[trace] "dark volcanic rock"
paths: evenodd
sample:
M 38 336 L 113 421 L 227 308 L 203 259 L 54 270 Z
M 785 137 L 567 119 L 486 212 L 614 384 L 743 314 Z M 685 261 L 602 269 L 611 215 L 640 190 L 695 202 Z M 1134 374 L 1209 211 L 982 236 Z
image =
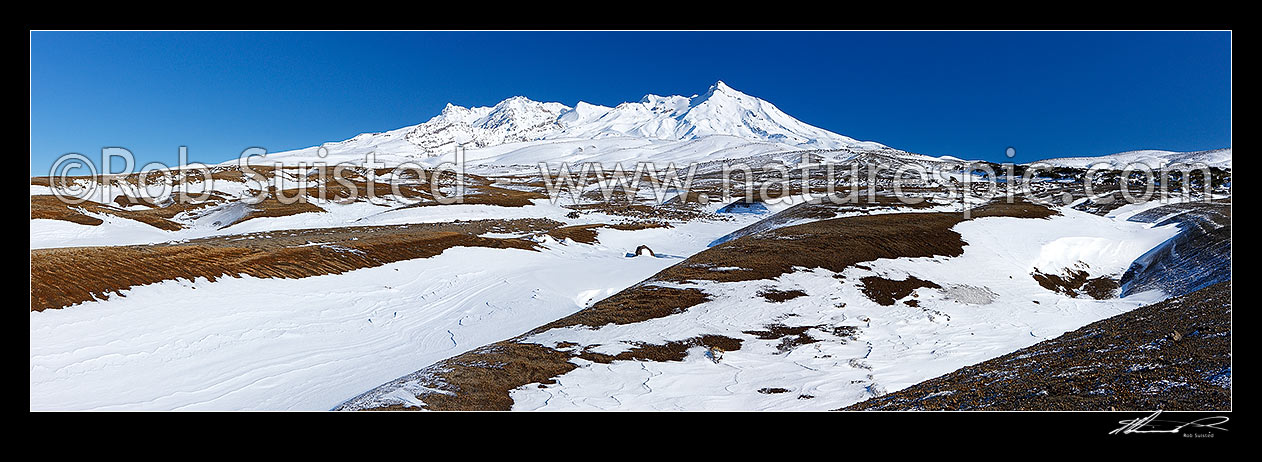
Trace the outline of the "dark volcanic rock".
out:
M 1172 296 L 1184 295 L 1216 283 L 1231 280 L 1231 203 L 1186 203 L 1162 206 L 1138 214 L 1129 220 L 1143 222 L 1159 222 L 1158 226 L 1177 223 L 1182 230 L 1179 234 L 1138 258 L 1120 279 L 1122 297 L 1152 289 L 1159 289 Z

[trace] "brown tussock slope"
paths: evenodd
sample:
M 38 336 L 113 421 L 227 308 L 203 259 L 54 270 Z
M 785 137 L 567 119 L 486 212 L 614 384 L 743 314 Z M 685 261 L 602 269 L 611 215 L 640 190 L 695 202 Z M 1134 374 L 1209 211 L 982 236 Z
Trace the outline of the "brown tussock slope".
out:
M 503 239 L 480 237 L 482 233 L 500 231 L 541 231 L 556 225 L 549 220 L 486 220 L 477 222 L 315 229 L 258 233 L 192 240 L 185 243 L 145 245 L 36 249 L 31 251 L 31 311 L 65 307 L 136 286 L 180 278 L 192 280 L 201 277 L 212 280 L 225 275 L 247 275 L 264 278 L 297 278 L 333 274 L 405 260 L 431 257 L 453 247 L 513 248 L 535 250 L 534 241 L 518 238 Z

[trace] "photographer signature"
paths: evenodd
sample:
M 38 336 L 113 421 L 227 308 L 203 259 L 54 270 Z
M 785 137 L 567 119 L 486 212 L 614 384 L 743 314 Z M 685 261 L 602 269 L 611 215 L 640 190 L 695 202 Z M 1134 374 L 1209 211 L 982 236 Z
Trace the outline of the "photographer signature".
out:
M 1142 418 L 1124 420 L 1118 421 L 1123 426 L 1110 432 L 1109 435 L 1118 434 L 1153 433 L 1179 434 L 1183 429 L 1190 427 L 1194 429 L 1208 429 L 1226 431 L 1228 430 L 1219 426 L 1230 420 L 1225 416 L 1214 416 L 1201 418 L 1190 422 L 1183 422 L 1168 420 L 1158 420 L 1157 417 L 1163 412 L 1159 410 L 1152 414 Z

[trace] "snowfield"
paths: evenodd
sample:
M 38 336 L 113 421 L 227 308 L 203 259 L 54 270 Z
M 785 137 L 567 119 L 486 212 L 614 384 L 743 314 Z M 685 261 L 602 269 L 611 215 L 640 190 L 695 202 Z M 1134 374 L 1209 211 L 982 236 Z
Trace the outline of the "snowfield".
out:
M 598 246 L 548 241 L 541 252 L 510 249 L 452 248 L 441 255 L 339 274 L 297 279 L 222 278 L 214 282 L 177 280 L 133 288 L 120 297 L 31 314 L 31 410 L 326 410 L 360 392 L 441 359 L 526 330 L 571 313 L 679 261 L 675 258 L 624 257 L 638 245 L 647 244 L 661 255 L 688 255 L 700 250 L 713 238 L 757 220 L 752 217 L 733 221 L 701 221 L 673 227 L 632 231 L 600 230 Z
M 544 388 L 535 383 L 512 390 L 515 410 L 833 410 L 1049 339 L 1085 325 L 1162 299 L 1164 294 L 1150 292 L 1121 299 L 1101 300 L 1071 298 L 1043 289 L 1029 276 L 1031 267 L 1047 261 L 1048 253 L 1065 243 L 1086 240 L 1098 245 L 1070 255 L 1094 268 L 1121 273 L 1115 262 L 1133 259 L 1177 233 L 1175 227 L 1150 228 L 1144 224 L 1064 210 L 1065 215 L 1043 220 L 1008 218 L 982 218 L 964 222 L 954 227 L 968 244 L 960 257 L 884 259 L 868 263 L 868 269 L 849 268 L 839 276 L 827 270 L 804 268 L 772 280 L 734 283 L 700 282 L 679 287 L 699 287 L 714 299 L 685 312 L 636 324 L 554 329 L 528 338 L 528 342 L 546 345 L 600 345 L 600 353 L 614 355 L 638 343 L 662 344 L 711 333 L 745 340 L 740 350 L 725 352 L 716 363 L 704 348 L 694 347 L 682 362 L 620 361 L 602 364 L 575 358 L 572 362 L 580 366 Z M 915 307 L 900 303 L 885 307 L 867 298 L 855 282 L 868 275 L 898 280 L 911 276 L 937 283 L 943 290 L 917 289 Z M 859 333 L 851 339 L 816 329 L 807 332 L 820 340 L 785 352 L 776 340 L 752 339 L 747 332 L 760 329 L 774 319 L 789 326 L 854 326 Z M 758 296 L 765 287 L 804 291 L 807 295 L 776 304 Z
M 1129 204 L 1099 215 L 1073 209 L 1087 198 L 1056 208 L 1051 218 L 982 217 L 960 222 L 952 228 L 965 243 L 962 256 L 879 259 L 833 271 L 823 268 L 838 258 L 777 242 L 766 255 L 810 254 L 821 267 L 782 267 L 773 279 L 672 280 L 668 287 L 701 290 L 710 300 L 644 321 L 535 330 L 607 299 L 716 244 L 815 221 L 903 213 L 950 213 L 986 203 L 984 199 L 945 193 L 946 185 L 968 178 L 958 158 L 919 155 L 815 128 L 719 81 L 698 96 L 650 96 L 614 107 L 538 102 L 516 96 L 491 107 L 449 106 L 426 123 L 251 159 L 251 165 L 304 167 L 266 170 L 272 180 L 310 177 L 312 163 L 362 165 L 357 191 L 376 190 L 373 167 L 417 166 L 432 169 L 463 158 L 473 179 L 465 182 L 483 202 L 436 206 L 433 191 L 415 193 L 425 204 L 403 202 L 401 193 L 372 202 L 334 197 L 299 204 L 245 203 L 251 189 L 242 171 L 218 165 L 215 199 L 181 208 L 132 202 L 112 192 L 81 206 L 51 201 L 51 188 L 32 183 L 31 260 L 47 264 L 32 274 L 32 299 L 81 290 L 63 261 L 126 263 L 155 252 L 181 265 L 119 270 L 122 291 L 82 290 L 63 303 L 34 306 L 30 315 L 30 410 L 328 410 L 450 358 L 529 333 L 529 347 L 610 355 L 714 334 L 742 344 L 730 352 L 692 346 L 681 360 L 570 360 L 578 367 L 543 383 L 507 385 L 514 410 L 833 410 L 1008 353 L 1166 297 L 1156 290 L 1100 300 L 1053 291 L 1031 275 L 1080 271 L 1089 278 L 1118 279 L 1135 259 L 1175 236 L 1181 225 L 1127 220 L 1162 203 Z M 723 210 L 729 203 L 690 203 L 688 197 L 718 197 L 715 173 L 722 162 L 822 161 L 902 165 L 914 162 L 948 167 L 940 181 L 915 185 L 923 205 L 875 200 L 848 208 L 801 208 L 761 221 L 819 194 L 820 177 L 781 186 L 795 200 Z M 555 202 L 543 198 L 540 164 L 573 167 L 588 161 L 633 170 L 638 162 L 652 162 L 658 170 L 700 162 L 711 174 L 686 190 L 667 185 L 669 204 L 650 204 L 653 190 L 600 198 L 591 182 Z M 1050 159 L 1054 165 L 1085 167 L 1097 162 L 1203 162 L 1230 169 L 1231 149 L 1190 153 L 1139 151 L 1102 157 Z M 264 278 L 232 273 L 214 280 L 178 276 L 202 255 L 208 260 L 271 264 Z M 395 256 L 317 271 L 320 264 L 357 252 L 367 236 L 382 237 L 376 250 Z M 922 284 L 889 304 L 876 302 L 866 281 Z M 424 400 L 402 388 L 371 397 L 374 404 L 425 407 Z M 394 241 L 378 226 L 443 224 Z M 821 228 L 811 246 L 835 244 L 836 228 Z M 526 225 L 475 228 L 468 221 L 520 220 Z M 696 271 L 746 271 L 728 259 Z M 866 239 L 879 240 L 904 228 L 873 226 Z M 455 243 L 429 253 L 418 252 L 443 237 Z M 1058 191 L 1073 181 L 1060 179 L 1038 187 Z M 513 240 L 512 245 L 470 244 L 486 238 Z M 439 183 L 413 177 L 416 191 Z M 918 215 L 896 222 L 906 228 L 924 219 Z M 946 221 L 931 235 L 942 236 L 955 221 Z M 655 255 L 634 255 L 643 244 Z M 863 255 L 934 255 L 888 252 Z

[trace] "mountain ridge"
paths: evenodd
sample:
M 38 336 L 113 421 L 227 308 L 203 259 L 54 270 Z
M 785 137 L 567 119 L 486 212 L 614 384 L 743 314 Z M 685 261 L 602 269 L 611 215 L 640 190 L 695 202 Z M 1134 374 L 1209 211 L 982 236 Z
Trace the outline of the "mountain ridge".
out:
M 533 101 L 523 96 L 510 97 L 493 106 L 467 108 L 449 103 L 439 115 L 413 127 L 406 135 L 408 140 L 430 153 L 440 153 L 453 143 L 483 148 L 514 142 L 579 138 L 594 139 L 623 136 L 675 141 L 684 141 L 712 135 L 727 135 L 812 149 L 831 149 L 846 148 L 877 149 L 886 147 L 876 142 L 861 141 L 804 123 L 781 111 L 770 102 L 745 94 L 718 80 L 703 94 L 690 96 L 647 94 L 637 102 L 624 102 L 612 108 L 580 101 L 572 107 L 561 103 Z
M 584 162 L 704 162 L 788 154 L 801 151 L 837 151 L 831 158 L 845 159 L 864 152 L 879 152 L 917 161 L 966 162 L 958 157 L 916 154 L 871 141 L 863 141 L 807 124 L 787 114 L 768 101 L 741 92 L 719 80 L 704 92 L 690 96 L 645 94 L 638 102 L 624 102 L 612 107 L 578 101 L 572 106 L 557 102 L 538 102 L 524 96 L 511 96 L 491 106 L 465 107 L 448 102 L 439 114 L 422 123 L 384 132 L 361 134 L 347 140 L 325 143 L 319 146 L 271 154 L 283 162 L 309 160 L 313 154 L 327 161 L 363 162 L 370 153 L 386 163 L 415 162 L 428 165 L 457 160 L 452 154 L 461 146 L 473 164 L 491 166 L 536 165 L 541 162 L 579 163 Z M 1057 166 L 1085 168 L 1104 161 L 1119 169 L 1132 162 L 1142 161 L 1156 168 L 1179 162 L 1204 162 L 1212 166 L 1231 169 L 1231 148 L 1185 153 L 1152 150 L 1127 152 L 1093 157 L 1059 157 L 1039 161 Z
M 1113 169 L 1124 169 L 1127 165 L 1142 163 L 1154 168 L 1159 168 L 1178 163 L 1190 164 L 1203 163 L 1212 167 L 1232 169 L 1232 147 L 1198 151 L 1190 151 L 1184 152 L 1149 149 L 1128 151 L 1098 156 L 1060 157 L 1037 161 L 1059 167 L 1088 168 L 1098 164 L 1104 164 Z

